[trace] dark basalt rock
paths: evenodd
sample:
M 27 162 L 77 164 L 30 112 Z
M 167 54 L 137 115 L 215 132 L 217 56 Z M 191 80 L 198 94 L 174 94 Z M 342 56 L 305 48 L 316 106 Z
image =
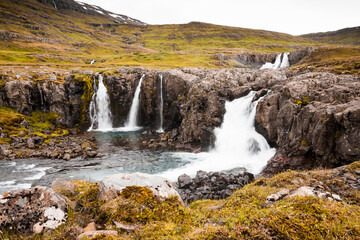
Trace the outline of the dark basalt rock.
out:
M 223 199 L 231 196 L 233 192 L 254 180 L 254 175 L 250 173 L 246 172 L 242 169 L 235 169 L 230 172 L 212 172 L 198 171 L 195 178 L 191 179 L 191 177 L 185 174 L 179 176 L 177 184 L 178 186 L 178 191 L 184 202 L 189 203 L 197 200 L 206 199 Z

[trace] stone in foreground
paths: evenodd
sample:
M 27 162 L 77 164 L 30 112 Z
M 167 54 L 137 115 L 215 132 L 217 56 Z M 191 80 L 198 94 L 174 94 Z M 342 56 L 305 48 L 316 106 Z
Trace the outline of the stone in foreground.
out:
M 122 191 L 125 188 L 129 186 L 137 186 L 149 188 L 153 192 L 154 196 L 161 199 L 168 198 L 172 196 L 177 196 L 181 199 L 180 195 L 178 194 L 170 180 L 162 177 L 149 174 L 141 173 L 138 172 L 129 174 L 127 173 L 122 173 L 109 176 L 103 179 L 100 184 L 99 191 L 99 199 L 108 201 L 117 197 L 117 193 Z
M 67 198 L 56 192 L 52 189 L 44 187 L 34 187 L 34 188 L 10 191 L 0 196 L 0 225 L 6 228 L 11 228 L 25 234 L 39 233 L 44 229 L 54 229 L 56 228 L 66 221 Z

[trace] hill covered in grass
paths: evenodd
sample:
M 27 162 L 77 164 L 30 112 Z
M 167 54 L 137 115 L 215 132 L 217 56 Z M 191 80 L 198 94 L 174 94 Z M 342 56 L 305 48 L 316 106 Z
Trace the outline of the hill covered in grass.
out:
M 140 66 L 162 68 L 169 68 L 189 66 L 196 67 L 218 67 L 218 62 L 214 61 L 214 55 L 218 53 L 233 54 L 240 54 L 246 52 L 260 53 L 265 52 L 283 52 L 310 46 L 319 46 L 319 44 L 311 40 L 282 33 L 233 27 L 229 27 L 196 22 L 192 22 L 188 24 L 162 25 L 147 25 L 138 20 L 123 15 L 111 13 L 98 7 L 80 3 L 70 0 L 47 1 L 43 0 L 2 0 L 0 4 L 0 40 L 0 64 L 28 63 L 33 64 L 53 64 L 65 66 L 80 66 L 89 64 L 94 58 L 97 66 Z
M 302 37 L 316 41 L 322 43 L 330 44 L 345 45 L 351 45 L 360 46 L 360 28 L 359 26 L 357 27 L 341 29 L 340 30 L 327 32 L 313 33 L 301 35 L 301 37 Z

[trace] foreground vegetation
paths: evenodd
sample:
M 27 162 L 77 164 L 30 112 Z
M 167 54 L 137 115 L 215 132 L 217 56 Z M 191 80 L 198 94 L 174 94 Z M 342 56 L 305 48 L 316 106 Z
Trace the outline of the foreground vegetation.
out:
M 193 202 L 190 206 L 184 206 L 173 197 L 162 202 L 152 196 L 151 191 L 145 188 L 132 186 L 127 188 L 115 199 L 106 203 L 97 200 L 98 184 L 75 180 L 76 188 L 76 194 L 66 194 L 74 203 L 73 207 L 69 207 L 67 223 L 55 230 L 28 237 L 20 236 L 8 231 L 4 231 L 3 238 L 16 239 L 74 239 L 81 233 L 81 229 L 94 220 L 98 228 L 118 230 L 119 238 L 102 236 L 97 236 L 91 239 L 357 239 L 360 235 L 360 192 L 347 185 L 328 170 L 316 170 L 308 172 L 300 172 L 288 171 L 269 178 L 261 178 L 237 191 L 230 198 L 223 200 L 209 200 Z M 284 188 L 295 189 L 301 186 L 320 186 L 326 191 L 336 191 L 341 195 L 342 201 L 333 201 L 311 197 L 302 197 L 286 198 L 272 204 L 266 204 L 266 197 Z M 137 231 L 124 231 L 115 227 L 114 222 L 136 225 Z M 360 170 L 360 162 L 355 162 L 347 167 L 345 173 L 350 174 Z

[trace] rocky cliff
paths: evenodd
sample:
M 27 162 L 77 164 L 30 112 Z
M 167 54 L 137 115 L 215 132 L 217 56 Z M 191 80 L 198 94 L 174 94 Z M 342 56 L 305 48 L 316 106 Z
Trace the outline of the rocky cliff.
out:
M 160 75 L 163 75 L 164 125 L 165 133 L 161 138 L 142 143 L 147 147 L 173 147 L 207 151 L 215 141 L 213 129 L 221 125 L 225 110 L 225 102 L 244 96 L 251 90 L 259 91 L 257 97 L 264 95 L 267 91 L 272 90 L 257 106 L 256 123 L 257 129 L 274 146 L 278 148 L 277 154 L 270 162 L 264 172 L 271 173 L 289 168 L 311 168 L 317 166 L 335 166 L 358 160 L 360 153 L 360 85 L 358 77 L 325 73 L 300 73 L 290 70 L 270 70 L 232 69 L 210 70 L 187 68 L 162 71 L 137 68 L 123 68 L 109 73 L 103 72 L 104 82 L 109 91 L 114 128 L 122 126 L 126 120 L 137 85 L 141 76 L 145 74 L 141 87 L 140 100 L 140 124 L 149 129 L 157 130 L 160 123 Z M 13 108 L 26 115 L 36 110 L 57 113 L 60 117 L 56 120 L 59 125 L 70 127 L 80 123 L 86 128 L 90 125 L 87 111 L 92 92 L 92 81 L 98 75 L 88 72 L 80 76 L 68 75 L 64 83 L 56 83 L 51 80 L 37 83 L 26 81 L 8 81 L 0 91 L 0 105 Z

